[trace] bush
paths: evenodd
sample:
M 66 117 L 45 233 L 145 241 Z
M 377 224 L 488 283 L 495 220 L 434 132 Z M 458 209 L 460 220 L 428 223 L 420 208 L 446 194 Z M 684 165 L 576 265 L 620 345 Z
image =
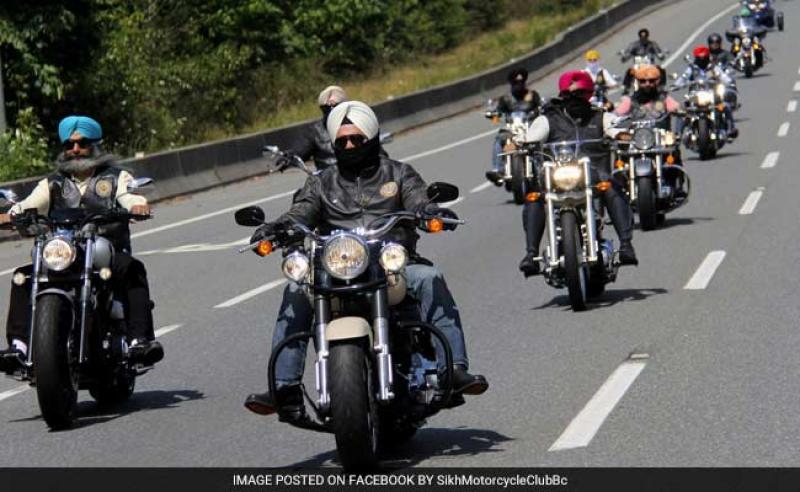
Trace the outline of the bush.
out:
M 12 131 L 7 131 L 0 135 L 0 180 L 10 180 L 25 176 L 44 174 L 51 169 L 47 140 L 44 135 L 44 129 L 38 121 L 33 109 L 29 107 L 19 112 L 16 120 L 17 128 Z

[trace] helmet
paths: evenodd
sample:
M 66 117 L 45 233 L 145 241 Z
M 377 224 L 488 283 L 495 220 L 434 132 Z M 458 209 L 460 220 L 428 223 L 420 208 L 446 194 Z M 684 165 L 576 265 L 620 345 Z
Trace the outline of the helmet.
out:
M 710 51 L 708 47 L 704 45 L 701 45 L 694 48 L 693 52 L 693 56 L 697 59 L 708 59 L 710 56 Z
M 636 70 L 634 75 L 637 80 L 661 80 L 661 71 L 657 66 L 653 65 L 649 65 L 645 64 L 647 65 L 642 65 Z
M 594 83 L 590 75 L 583 71 L 568 71 L 561 75 L 558 83 L 559 93 L 563 95 L 563 94 L 575 91 L 582 91 L 587 101 L 591 99 L 594 88 Z
M 643 36 L 641 35 L 646 35 L 648 38 L 650 34 L 649 29 L 645 28 L 643 28 L 638 31 L 638 36 L 641 37 Z
M 509 83 L 513 84 L 516 83 L 523 83 L 527 80 L 528 76 L 528 72 L 525 68 L 519 67 L 514 69 L 509 73 L 507 78 Z
M 593 50 L 590 50 L 585 53 L 585 57 L 586 61 L 598 60 L 600 59 L 600 55 L 599 51 L 595 50 L 591 49 Z
M 751 14 L 751 12 L 749 8 L 745 6 L 744 5 L 740 12 L 740 16 L 745 17 L 749 17 Z
M 714 44 L 721 44 L 722 42 L 722 36 L 718 33 L 712 33 L 707 39 L 707 41 L 709 45 Z

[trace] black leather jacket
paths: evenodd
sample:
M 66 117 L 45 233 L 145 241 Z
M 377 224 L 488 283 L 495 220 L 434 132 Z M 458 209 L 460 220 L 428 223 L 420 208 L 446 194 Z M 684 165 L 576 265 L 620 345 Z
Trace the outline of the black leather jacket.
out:
M 661 49 L 657 43 L 648 40 L 647 42 L 637 41 L 630 44 L 624 52 L 623 58 L 623 62 L 635 56 L 641 56 L 652 55 L 660 59 L 664 59 L 664 55 Z
M 518 99 L 513 96 L 505 95 L 500 98 L 495 109 L 496 112 L 502 114 L 508 114 L 517 111 L 523 111 L 527 113 L 537 113 L 541 104 L 541 98 L 537 91 L 529 90 L 523 99 Z
M 336 161 L 333 146 L 326 128 L 321 120 L 314 123 L 311 127 L 309 131 L 303 133 L 300 141 L 297 142 L 288 150 L 300 157 L 305 161 L 313 157 L 314 159 L 316 168 L 322 170 L 335 165 Z
M 337 166 L 330 167 L 318 176 L 310 176 L 303 187 L 295 196 L 291 209 L 278 220 L 290 218 L 301 222 L 312 228 L 318 228 L 323 235 L 335 230 L 348 230 L 360 227 L 367 227 L 371 221 L 387 213 L 404 210 L 413 211 L 428 202 L 426 183 L 411 166 L 382 156 L 377 164 L 356 174 L 343 174 Z M 411 252 L 415 252 L 417 236 L 413 222 L 400 222 L 389 234 L 388 239 L 400 242 Z

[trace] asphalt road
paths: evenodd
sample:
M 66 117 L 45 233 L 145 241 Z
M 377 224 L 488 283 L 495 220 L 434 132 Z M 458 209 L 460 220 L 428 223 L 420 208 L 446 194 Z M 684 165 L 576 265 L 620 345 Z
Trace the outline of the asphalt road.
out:
M 469 223 L 455 232 L 422 238 L 421 250 L 441 267 L 460 306 L 473 370 L 485 373 L 493 385 L 484 396 L 470 398 L 467 405 L 437 415 L 410 443 L 387 458 L 390 465 L 431 466 L 797 466 L 800 443 L 800 388 L 794 376 L 800 373 L 797 290 L 800 253 L 797 248 L 800 169 L 793 166 L 800 127 L 790 101 L 800 99 L 796 25 L 800 3 L 786 0 L 777 5 L 786 12 L 787 32 L 770 34 L 765 41 L 773 61 L 753 79 L 738 82 L 744 106 L 737 114 L 742 136 L 711 162 L 688 161 L 694 191 L 689 205 L 670 215 L 664 229 L 634 235 L 641 266 L 621 269 L 619 279 L 587 313 L 571 312 L 565 292 L 549 288 L 540 277 L 524 280 L 516 269 L 524 251 L 520 209 L 509 202 L 509 194 L 482 184 L 489 161 L 492 126 L 476 111 L 399 136 L 388 148 L 391 155 L 411 162 L 428 181 L 445 180 L 461 187 L 463 200 L 454 207 Z M 0 465 L 11 466 L 302 466 L 336 465 L 333 437 L 302 431 L 248 412 L 241 406 L 246 393 L 264 390 L 268 347 L 282 287 L 278 258 L 236 254 L 234 245 L 251 232 L 234 224 L 232 212 L 240 205 L 260 200 L 270 218 L 287 209 L 290 193 L 304 181 L 299 172 L 247 181 L 158 205 L 155 220 L 134 227 L 134 247 L 148 265 L 166 359 L 137 383 L 137 391 L 128 403 L 113 411 L 99 410 L 86 392 L 81 392 L 79 427 L 65 432 L 48 432 L 38 410 L 34 391 L 14 380 L 0 379 Z M 649 26 L 655 40 L 678 55 L 669 71 L 683 70 L 682 55 L 713 30 L 724 31 L 731 13 L 704 27 L 706 21 L 733 5 L 730 0 L 685 0 L 653 13 L 598 44 L 606 65 L 619 74 L 624 69 L 612 55 L 633 39 L 639 26 Z M 0 297 L 8 298 L 9 270 L 27 260 L 28 241 L 0 244 Z M 556 90 L 554 74 L 533 85 L 548 96 Z M 768 154 L 779 152 L 774 167 L 761 168 Z M 778 136 L 783 123 L 789 124 L 785 137 Z M 752 213 L 740 214 L 746 201 Z

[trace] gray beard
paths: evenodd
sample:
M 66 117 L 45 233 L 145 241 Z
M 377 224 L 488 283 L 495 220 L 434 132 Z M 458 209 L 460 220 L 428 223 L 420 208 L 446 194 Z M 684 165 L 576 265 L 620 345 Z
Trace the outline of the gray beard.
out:
M 108 154 L 100 154 L 99 150 L 94 150 L 92 156 L 87 158 L 79 158 L 67 159 L 64 154 L 61 154 L 56 161 L 58 171 L 68 174 L 80 174 L 88 171 L 93 170 L 99 166 L 112 162 L 114 158 Z

